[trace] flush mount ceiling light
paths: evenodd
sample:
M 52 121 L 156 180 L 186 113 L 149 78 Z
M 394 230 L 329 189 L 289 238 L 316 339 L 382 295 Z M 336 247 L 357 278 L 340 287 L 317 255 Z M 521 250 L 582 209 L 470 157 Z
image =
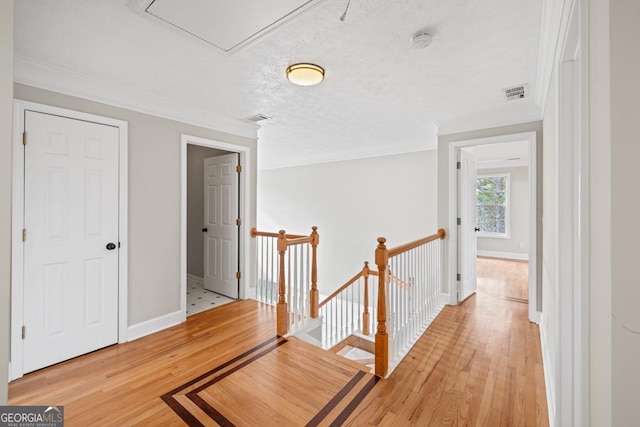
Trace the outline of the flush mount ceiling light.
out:
M 323 68 L 317 65 L 308 63 L 297 63 L 299 64 L 294 64 L 288 67 L 286 71 L 287 77 L 292 83 L 302 86 L 311 86 L 320 83 L 324 78 L 325 72 Z

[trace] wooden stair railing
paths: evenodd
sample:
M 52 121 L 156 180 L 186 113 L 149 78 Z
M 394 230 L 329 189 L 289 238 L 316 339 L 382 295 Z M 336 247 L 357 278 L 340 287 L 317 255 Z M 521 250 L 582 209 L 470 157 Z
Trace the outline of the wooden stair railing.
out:
M 405 254 L 415 256 L 413 251 L 423 247 L 432 242 L 446 237 L 446 232 L 440 228 L 436 234 L 389 249 L 386 245 L 386 238 L 382 237 L 378 238 L 375 253 L 375 262 L 377 270 L 370 269 L 368 261 L 364 263 L 364 267 L 346 283 L 320 303 L 317 285 L 317 247 L 319 243 L 319 236 L 315 225 L 310 235 L 291 235 L 282 230 L 277 233 L 261 232 L 253 228 L 251 232 L 253 237 L 261 236 L 273 238 L 277 238 L 278 265 L 277 294 L 277 335 L 282 336 L 288 334 L 292 318 L 286 292 L 287 288 L 285 262 L 285 257 L 289 248 L 296 245 L 309 244 L 311 248 L 311 258 L 310 288 L 308 294 L 310 318 L 317 318 L 321 310 L 331 302 L 338 299 L 337 306 L 342 310 L 353 310 L 355 306 L 361 308 L 361 333 L 366 336 L 370 336 L 371 315 L 368 302 L 372 299 L 368 281 L 371 276 L 377 277 L 377 289 L 373 296 L 376 309 L 372 316 L 376 327 L 374 339 L 375 357 L 375 374 L 380 377 L 385 377 L 389 370 L 390 354 L 389 347 L 390 343 L 388 309 L 390 295 L 387 294 L 388 286 L 393 285 L 392 299 L 404 298 L 404 304 L 415 297 L 416 288 L 424 285 L 424 276 L 421 280 L 419 271 L 403 271 L 408 274 L 403 277 L 393 274 L 390 267 L 390 261 L 396 257 L 402 258 Z M 353 314 L 347 318 L 353 323 L 348 327 L 343 327 L 343 330 L 356 331 L 353 324 L 354 318 Z M 432 288 L 439 284 L 439 269 L 435 274 L 437 279 L 432 287 L 431 291 L 436 293 L 440 291 Z M 353 299 L 353 293 L 363 296 L 356 303 Z M 442 246 L 437 246 L 436 252 L 438 258 L 442 253 Z M 392 322 L 392 333 L 398 326 Z M 434 263 L 430 267 L 442 268 Z M 363 278 L 364 286 L 358 281 Z M 359 287 L 354 290 L 356 282 Z M 394 319 L 398 313 L 393 312 Z M 413 316 L 415 312 L 407 314 Z M 328 313 L 324 308 L 323 313 Z
M 439 229 L 436 234 L 420 239 L 389 249 L 386 246 L 386 240 L 383 236 L 377 239 L 378 243 L 375 254 L 376 264 L 378 268 L 378 280 L 377 329 L 375 337 L 375 374 L 380 377 L 385 377 L 389 368 L 389 336 L 387 332 L 387 303 L 386 282 L 388 279 L 388 275 L 387 271 L 390 258 L 395 257 L 439 239 L 444 239 L 446 235 L 445 229 Z
M 319 243 L 319 235 L 317 231 L 317 227 L 313 225 L 311 234 L 307 236 L 290 234 L 287 234 L 285 230 L 281 230 L 277 233 L 258 231 L 254 226 L 251 230 L 251 236 L 255 238 L 259 236 L 266 237 L 277 238 L 278 272 L 277 284 L 278 284 L 276 309 L 277 321 L 276 331 L 278 336 L 285 336 L 289 331 L 289 326 L 291 322 L 291 314 L 289 310 L 286 293 L 287 286 L 286 279 L 285 263 L 287 250 L 291 247 L 297 245 L 309 244 L 311 248 L 311 260 L 310 289 L 308 297 L 309 305 L 309 317 L 316 318 L 318 314 L 318 302 L 319 296 L 317 285 L 317 247 Z M 300 314 L 293 313 L 294 317 Z

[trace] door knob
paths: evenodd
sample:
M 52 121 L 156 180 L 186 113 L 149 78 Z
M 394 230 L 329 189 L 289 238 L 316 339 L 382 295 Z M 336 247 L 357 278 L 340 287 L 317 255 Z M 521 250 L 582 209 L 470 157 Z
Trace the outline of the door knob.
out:
M 116 244 L 114 243 L 109 243 L 106 245 L 106 249 L 109 250 L 114 250 L 116 248 Z
M 202 228 L 202 232 L 208 232 L 208 228 L 206 227 L 204 228 Z

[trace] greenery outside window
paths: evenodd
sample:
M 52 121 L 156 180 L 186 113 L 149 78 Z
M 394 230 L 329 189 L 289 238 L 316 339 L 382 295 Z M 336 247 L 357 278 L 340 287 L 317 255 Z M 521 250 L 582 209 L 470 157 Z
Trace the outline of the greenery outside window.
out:
M 504 174 L 478 175 L 476 183 L 476 225 L 479 237 L 488 237 L 509 238 L 509 198 L 510 174 L 506 173 Z

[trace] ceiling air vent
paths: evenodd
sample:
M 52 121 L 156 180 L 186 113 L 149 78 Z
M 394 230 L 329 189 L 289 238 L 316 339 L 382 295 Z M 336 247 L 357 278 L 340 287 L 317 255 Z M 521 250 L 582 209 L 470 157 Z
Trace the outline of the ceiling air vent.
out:
M 512 87 L 503 89 L 503 93 L 506 101 L 510 101 L 518 99 L 522 99 L 528 97 L 528 84 L 524 84 Z
M 246 120 L 250 122 L 257 123 L 261 121 L 270 119 L 272 118 L 264 114 L 259 114 L 261 113 L 254 115 L 245 119 Z

